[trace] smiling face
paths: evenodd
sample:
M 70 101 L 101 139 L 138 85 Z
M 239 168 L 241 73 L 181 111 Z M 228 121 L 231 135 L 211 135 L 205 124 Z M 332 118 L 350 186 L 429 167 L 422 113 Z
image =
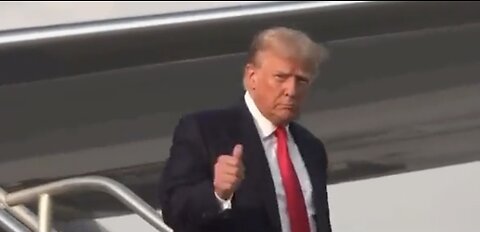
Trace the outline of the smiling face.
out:
M 256 58 L 257 62 L 247 64 L 245 72 L 246 83 L 254 101 L 263 115 L 275 125 L 285 125 L 296 118 L 299 114 L 303 102 L 307 94 L 313 80 L 313 76 L 306 66 L 304 61 L 294 58 L 290 58 L 280 52 L 272 50 L 265 50 L 257 53 Z

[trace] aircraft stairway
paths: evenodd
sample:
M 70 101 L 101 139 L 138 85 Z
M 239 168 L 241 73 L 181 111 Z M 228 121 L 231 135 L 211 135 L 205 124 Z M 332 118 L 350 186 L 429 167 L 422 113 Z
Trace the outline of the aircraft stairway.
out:
M 152 226 L 158 231 L 163 232 L 169 232 L 173 231 L 163 222 L 162 215 L 153 208 L 128 188 L 122 184 L 112 179 L 100 176 L 87 176 L 66 179 L 52 182 L 45 184 L 8 193 L 0 188 L 0 228 L 7 232 L 61 232 L 52 227 L 52 213 L 55 208 L 51 201 L 55 196 L 71 194 L 75 192 L 96 191 L 105 193 L 115 198 Z M 38 216 L 28 209 L 24 204 L 33 202 L 38 200 Z

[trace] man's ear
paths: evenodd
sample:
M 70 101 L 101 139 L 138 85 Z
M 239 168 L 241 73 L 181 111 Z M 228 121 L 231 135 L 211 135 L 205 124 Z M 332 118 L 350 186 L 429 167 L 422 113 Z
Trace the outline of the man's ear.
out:
M 254 86 L 256 81 L 256 70 L 254 65 L 250 63 L 249 63 L 245 66 L 245 70 L 247 81 L 249 84 Z

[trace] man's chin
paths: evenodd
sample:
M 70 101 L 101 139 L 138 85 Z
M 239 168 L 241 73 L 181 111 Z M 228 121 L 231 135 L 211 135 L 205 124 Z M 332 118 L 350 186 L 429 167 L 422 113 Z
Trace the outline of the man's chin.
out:
M 298 113 L 296 111 L 290 110 L 284 110 L 287 112 L 282 112 L 281 116 L 282 120 L 282 121 L 287 122 L 293 121 L 297 119 L 298 117 Z

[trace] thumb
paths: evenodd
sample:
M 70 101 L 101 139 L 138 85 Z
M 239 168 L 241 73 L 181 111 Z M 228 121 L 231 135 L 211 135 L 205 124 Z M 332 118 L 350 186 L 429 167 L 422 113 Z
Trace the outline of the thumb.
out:
M 233 157 L 240 159 L 242 159 L 243 153 L 243 146 L 241 144 L 237 144 L 233 149 L 232 156 L 233 154 Z

